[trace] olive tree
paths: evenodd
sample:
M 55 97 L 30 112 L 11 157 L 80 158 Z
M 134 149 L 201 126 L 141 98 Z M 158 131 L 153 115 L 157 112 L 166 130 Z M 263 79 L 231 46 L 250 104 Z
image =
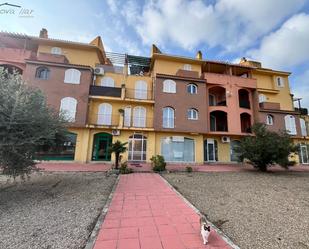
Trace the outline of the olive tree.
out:
M 63 134 L 65 131 L 65 121 L 62 114 L 59 116 L 54 110 L 47 106 L 45 97 L 39 89 L 30 87 L 22 80 L 20 75 L 15 72 L 11 73 L 0 67 L 0 168 L 4 174 L 15 176 L 27 174 L 35 167 L 34 154 L 37 147 L 49 141 L 55 140 L 55 134 Z

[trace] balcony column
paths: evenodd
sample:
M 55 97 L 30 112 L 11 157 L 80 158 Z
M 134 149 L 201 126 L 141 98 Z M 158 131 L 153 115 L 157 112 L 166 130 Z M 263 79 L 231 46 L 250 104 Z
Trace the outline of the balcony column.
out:
M 125 98 L 126 91 L 125 84 L 122 84 L 121 87 L 121 99 L 124 100 Z

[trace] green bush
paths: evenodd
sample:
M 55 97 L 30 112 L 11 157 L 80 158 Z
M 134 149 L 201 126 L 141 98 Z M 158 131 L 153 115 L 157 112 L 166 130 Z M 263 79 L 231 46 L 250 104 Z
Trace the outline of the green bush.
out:
M 160 155 L 155 155 L 157 156 L 152 156 L 150 160 L 151 160 L 152 164 L 152 168 L 154 172 L 160 172 L 165 171 L 166 167 L 166 163 L 164 157 Z
M 120 174 L 128 174 L 133 173 L 133 169 L 132 168 L 128 168 L 127 163 L 128 162 L 123 162 L 123 164 L 122 162 L 119 170 Z
M 187 166 L 186 168 L 186 172 L 191 173 L 193 170 L 191 166 Z

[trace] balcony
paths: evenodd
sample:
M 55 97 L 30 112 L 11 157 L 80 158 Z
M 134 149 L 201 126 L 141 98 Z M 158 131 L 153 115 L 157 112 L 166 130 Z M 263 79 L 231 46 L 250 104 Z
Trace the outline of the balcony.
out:
M 260 103 L 259 105 L 261 109 L 272 110 L 280 110 L 280 103 L 264 102 Z
M 125 97 L 128 99 L 145 100 L 152 100 L 154 99 L 153 95 L 153 91 L 149 90 L 137 89 L 126 88 L 125 91 Z
M 123 127 L 128 128 L 153 128 L 153 117 L 145 117 L 147 118 L 139 117 L 132 117 L 132 119 L 129 117 L 125 117 Z
M 101 96 L 116 97 L 121 98 L 121 88 L 119 87 L 113 87 L 97 86 L 91 85 L 89 91 L 89 95 L 96 96 Z
M 120 115 L 100 114 L 94 114 L 96 115 L 91 115 L 89 122 L 90 125 L 99 126 L 114 127 L 118 127 L 120 122 Z
M 308 115 L 308 109 L 306 108 L 295 108 L 295 111 L 299 112 L 301 115 Z

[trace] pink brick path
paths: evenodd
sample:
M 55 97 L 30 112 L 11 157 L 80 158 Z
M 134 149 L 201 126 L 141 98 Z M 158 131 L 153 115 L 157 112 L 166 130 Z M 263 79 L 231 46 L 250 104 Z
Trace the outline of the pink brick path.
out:
M 202 244 L 199 231 L 199 217 L 192 208 L 187 205 L 157 174 L 140 173 L 140 174 L 121 175 L 118 185 L 106 216 L 100 230 L 95 243 L 94 249 L 193 249 L 230 248 L 222 238 L 213 230 L 209 237 L 209 245 L 206 246 Z
M 112 167 L 112 164 L 96 163 L 85 163 L 63 162 L 65 163 L 57 162 L 45 162 L 37 165 L 40 169 L 47 171 L 79 171 L 84 172 L 106 171 Z M 203 165 L 191 165 L 194 171 L 205 172 L 228 172 L 251 171 L 255 171 L 252 166 L 248 165 L 236 164 L 207 164 Z M 302 172 L 306 171 L 309 172 L 309 165 L 296 165 L 298 166 L 291 167 L 288 171 Z M 186 165 L 169 164 L 167 167 L 168 170 L 173 171 L 185 171 Z M 130 166 L 135 172 L 142 171 L 146 171 L 150 172 L 151 170 L 150 164 L 142 164 L 142 167 Z M 286 171 L 286 170 L 278 166 L 269 168 L 272 171 Z

